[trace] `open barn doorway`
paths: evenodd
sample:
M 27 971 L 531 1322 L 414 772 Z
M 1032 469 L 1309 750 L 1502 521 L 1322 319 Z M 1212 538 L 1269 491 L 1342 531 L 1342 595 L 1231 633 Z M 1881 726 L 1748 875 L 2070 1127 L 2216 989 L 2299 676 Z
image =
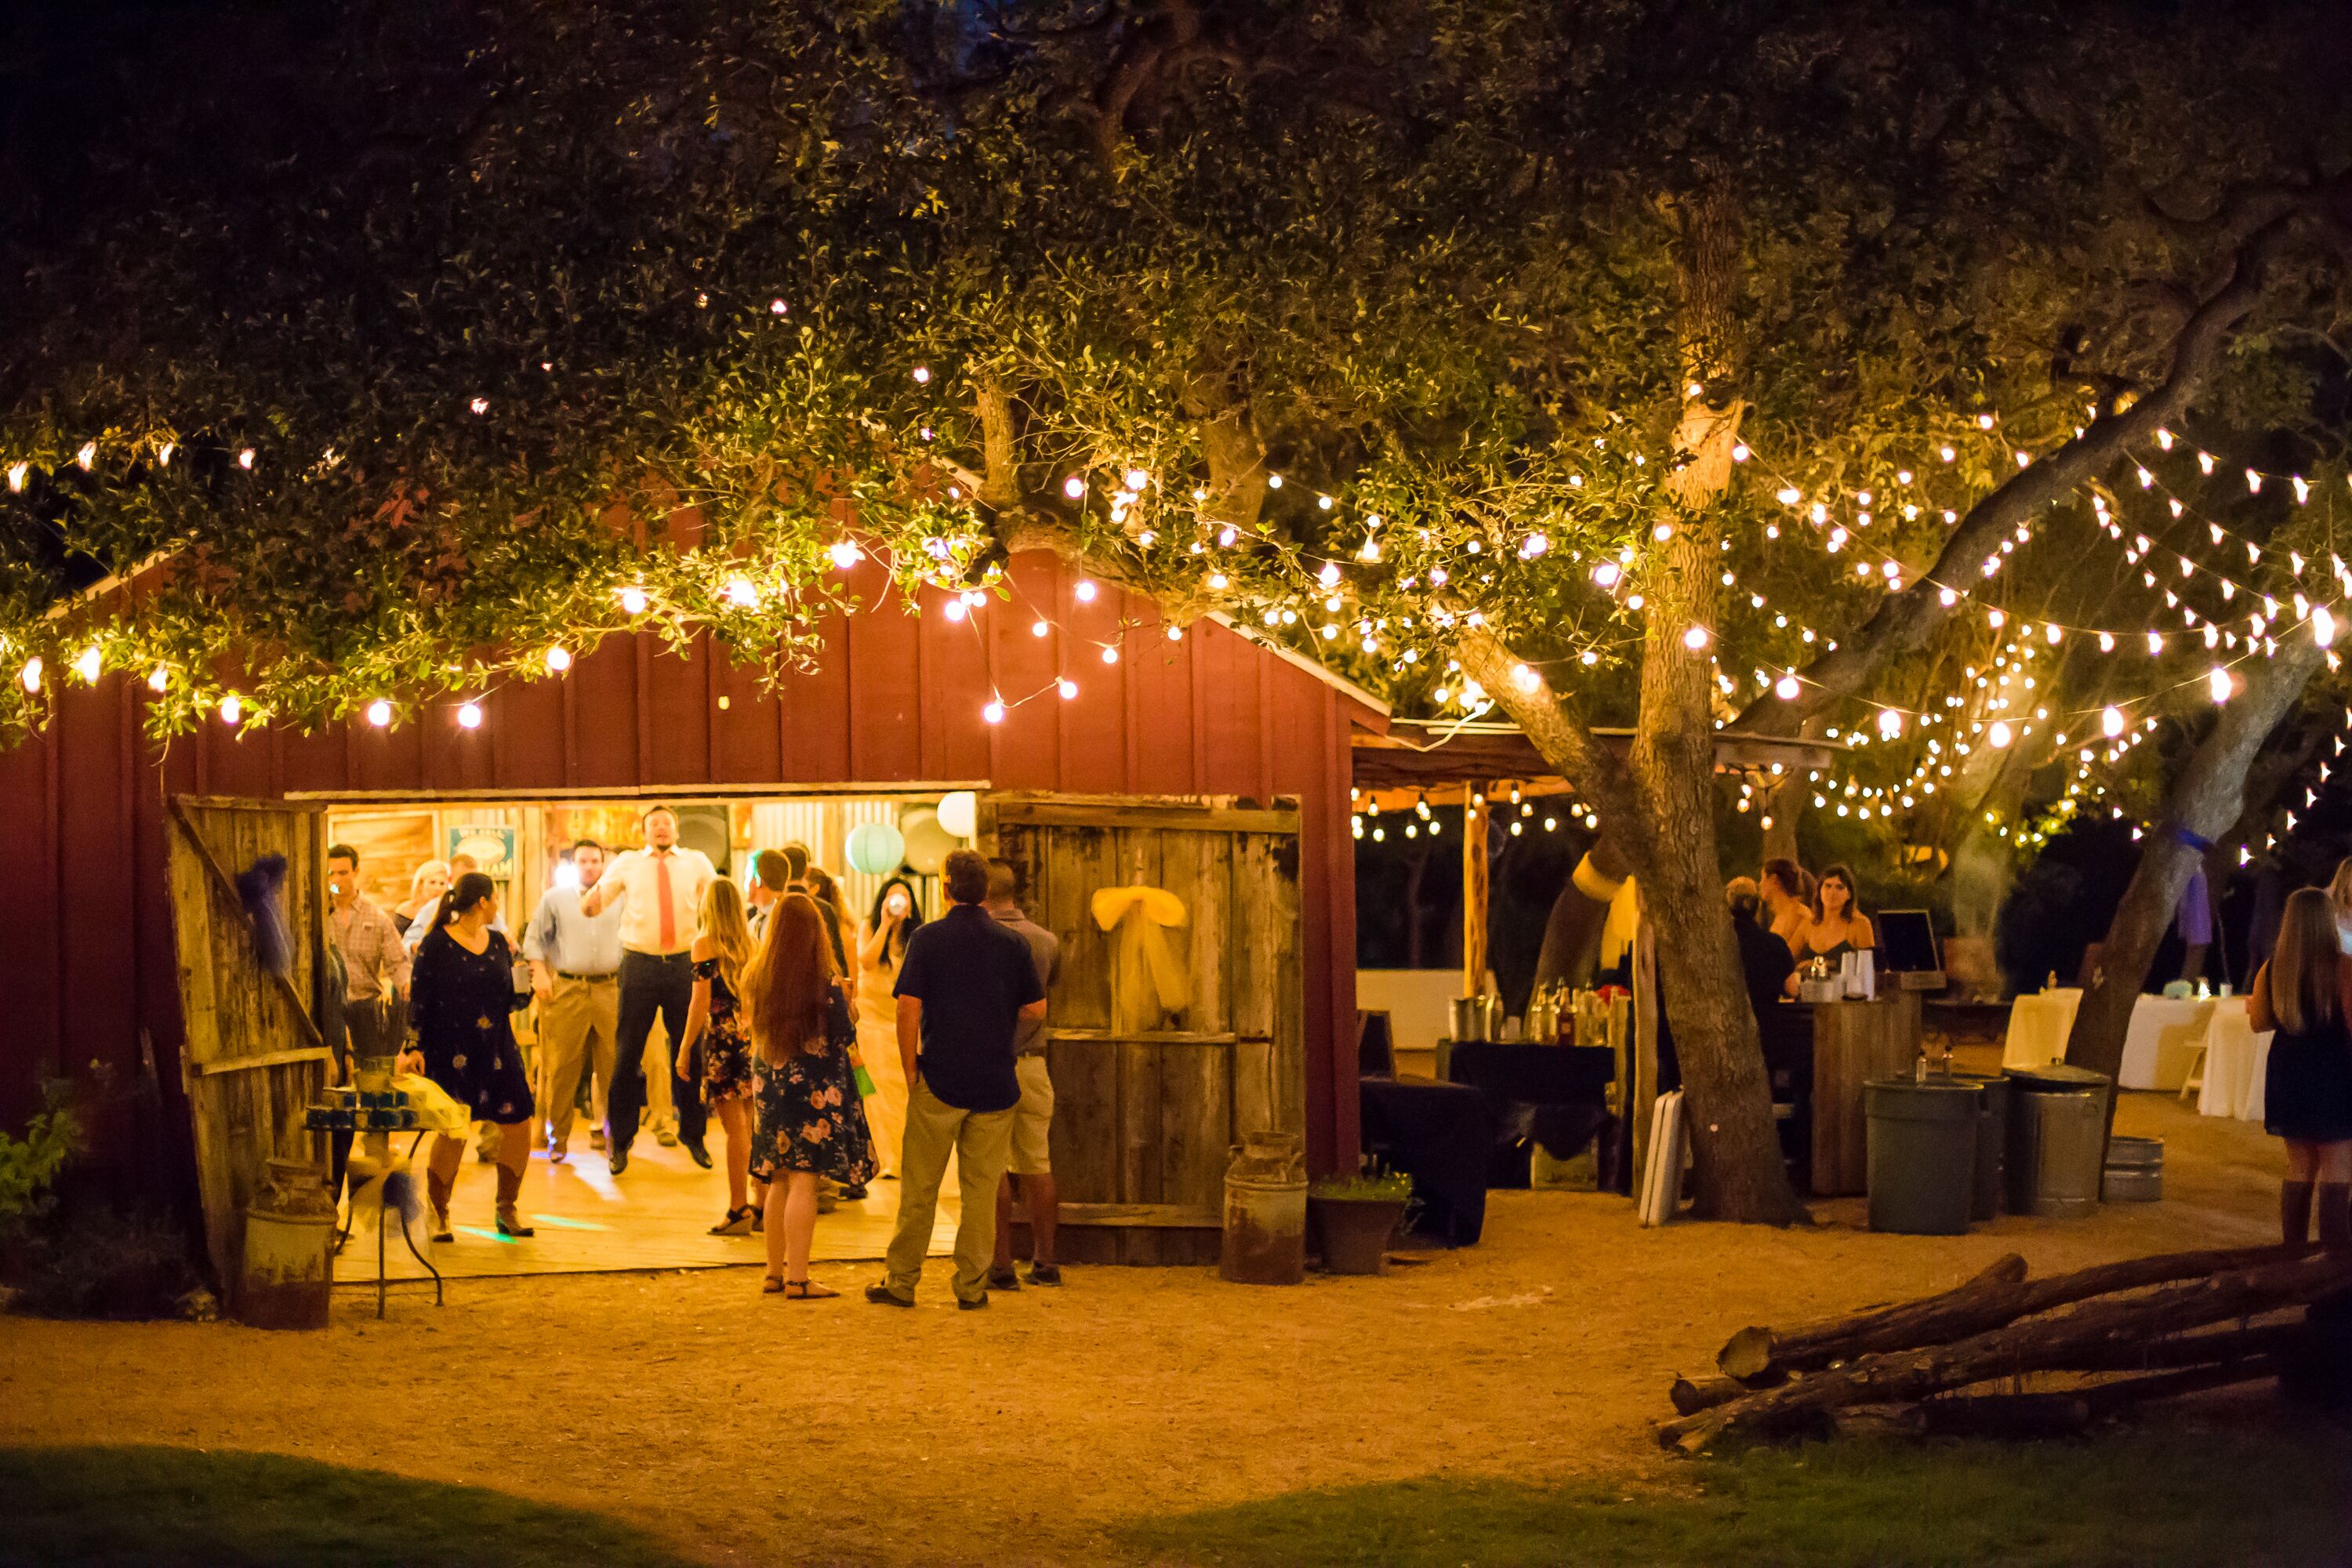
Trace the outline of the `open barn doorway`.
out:
M 749 891 L 758 852 L 799 845 L 837 887 L 858 1003 L 860 1049 L 877 1089 L 866 1100 L 877 1156 L 887 1173 L 859 1194 L 835 1195 L 815 1233 L 818 1261 L 879 1258 L 889 1238 L 898 1206 L 897 1163 L 905 1096 L 891 1021 L 895 962 L 885 942 L 875 963 L 861 963 L 876 909 L 888 889 L 903 887 L 924 919 L 941 912 L 938 859 L 960 840 L 939 825 L 940 790 L 915 793 L 709 796 L 640 794 L 543 798 L 435 796 L 323 799 L 324 842 L 356 853 L 358 892 L 420 938 L 431 916 L 430 892 L 457 871 L 477 868 L 497 886 L 501 923 L 520 952 L 543 900 L 583 880 L 578 847 L 593 843 L 606 858 L 644 845 L 644 814 L 657 802 L 675 810 L 680 845 L 708 856 L 716 873 Z M 537 1234 L 521 1241 L 499 1235 L 492 1221 L 496 1168 L 478 1124 L 452 1198 L 453 1240 L 428 1247 L 433 1265 L 450 1277 L 755 1265 L 765 1257 L 760 1235 L 712 1236 L 729 1208 L 725 1134 L 713 1117 L 704 1141 L 712 1165 L 702 1169 L 682 1140 L 671 1081 L 672 1044 L 657 1021 L 644 1053 L 647 1110 L 624 1173 L 609 1169 L 605 1132 L 609 1087 L 598 1070 L 598 1040 L 577 1050 L 583 1067 L 567 1095 L 557 1089 L 551 994 L 541 994 L 512 1016 L 538 1101 L 537 1135 L 520 1204 Z M 353 1244 L 338 1263 L 339 1283 L 373 1283 L 376 1249 Z M 944 1186 L 931 1249 L 945 1254 L 958 1216 L 952 1178 Z M 425 1270 L 394 1242 L 384 1267 L 391 1279 L 421 1278 Z M 415 1154 L 419 1171 L 433 1142 L 428 1136 Z

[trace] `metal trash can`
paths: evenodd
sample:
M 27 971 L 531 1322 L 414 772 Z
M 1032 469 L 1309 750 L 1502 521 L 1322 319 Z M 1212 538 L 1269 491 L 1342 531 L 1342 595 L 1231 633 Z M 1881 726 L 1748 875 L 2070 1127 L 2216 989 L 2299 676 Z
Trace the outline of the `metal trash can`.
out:
M 2004 1172 L 2012 1087 L 2005 1075 L 1952 1074 L 1954 1081 L 1973 1084 L 1981 1089 L 1976 1142 L 1971 1219 L 1978 1222 L 1995 1219 L 2001 1211 L 2004 1195 Z
M 2012 1069 L 2008 1075 L 2013 1085 L 2006 1153 L 2006 1185 L 2010 1213 L 2044 1217 L 2084 1217 L 2095 1213 L 2099 1203 L 2105 1149 L 2110 1080 L 2103 1074 L 2059 1064 L 2028 1069 Z
M 2102 1187 L 2103 1200 L 2109 1203 L 2161 1201 L 2164 1146 L 2161 1140 L 2115 1134 L 2108 1142 Z
M 1923 1080 L 1886 1079 L 1865 1083 L 1868 1222 L 1871 1230 L 1914 1235 L 1961 1235 L 1968 1230 L 1974 1195 L 1975 1148 L 1983 1091 L 1978 1085 L 1953 1079 L 1937 1078 Z

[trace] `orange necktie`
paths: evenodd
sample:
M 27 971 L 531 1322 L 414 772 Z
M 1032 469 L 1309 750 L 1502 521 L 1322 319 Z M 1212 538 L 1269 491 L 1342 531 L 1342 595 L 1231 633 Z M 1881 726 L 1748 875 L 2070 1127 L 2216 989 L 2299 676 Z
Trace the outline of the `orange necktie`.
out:
M 661 952 L 667 953 L 675 947 L 675 924 L 672 903 L 672 885 L 669 868 L 669 855 L 658 852 L 656 857 L 658 913 L 658 942 Z

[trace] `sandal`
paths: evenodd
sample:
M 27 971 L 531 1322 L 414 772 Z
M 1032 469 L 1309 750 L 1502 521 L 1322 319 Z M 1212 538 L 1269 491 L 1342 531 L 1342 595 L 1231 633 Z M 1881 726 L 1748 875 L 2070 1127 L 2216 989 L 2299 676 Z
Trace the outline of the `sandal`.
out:
M 785 1290 L 785 1281 L 778 1277 L 767 1276 L 763 1278 L 762 1293 L 773 1294 L 782 1293 Z
M 809 1279 L 782 1282 L 787 1300 L 803 1300 L 838 1298 L 840 1292 L 818 1284 Z
M 737 1208 L 729 1208 L 719 1224 L 711 1227 L 709 1234 L 715 1237 L 738 1237 L 751 1234 L 754 1212 L 749 1205 Z

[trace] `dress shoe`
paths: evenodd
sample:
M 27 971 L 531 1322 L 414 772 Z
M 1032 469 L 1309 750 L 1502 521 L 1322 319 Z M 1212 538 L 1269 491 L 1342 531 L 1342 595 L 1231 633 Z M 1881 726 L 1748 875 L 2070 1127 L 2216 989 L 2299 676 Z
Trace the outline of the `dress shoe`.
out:
M 691 1142 L 684 1145 L 696 1164 L 701 1169 L 708 1170 L 712 1168 L 712 1158 L 702 1142 Z
M 989 1296 L 984 1289 L 978 1297 L 969 1299 L 959 1297 L 957 1303 L 959 1310 L 966 1311 L 987 1309 L 990 1304 Z
M 604 1151 L 606 1147 L 607 1142 L 606 1135 L 601 1127 L 592 1130 L 590 1137 L 592 1150 Z
M 1044 1287 L 1059 1287 L 1063 1282 L 1057 1265 L 1051 1263 L 1033 1264 L 1025 1276 L 1030 1284 Z
M 905 1309 L 912 1309 L 916 1304 L 912 1298 L 900 1295 L 892 1289 L 885 1283 L 874 1283 L 865 1288 L 865 1298 L 871 1303 L 895 1306 Z
M 679 1140 L 676 1132 L 667 1128 L 661 1128 L 656 1132 L 656 1141 L 659 1145 L 666 1148 L 677 1146 Z
M 551 1145 L 547 1155 L 549 1163 L 552 1164 L 562 1164 L 568 1160 L 568 1149 L 565 1142 L 559 1141 Z
M 629 1152 L 624 1149 L 614 1149 L 610 1152 L 608 1162 L 610 1173 L 616 1177 L 626 1170 L 629 1161 Z

